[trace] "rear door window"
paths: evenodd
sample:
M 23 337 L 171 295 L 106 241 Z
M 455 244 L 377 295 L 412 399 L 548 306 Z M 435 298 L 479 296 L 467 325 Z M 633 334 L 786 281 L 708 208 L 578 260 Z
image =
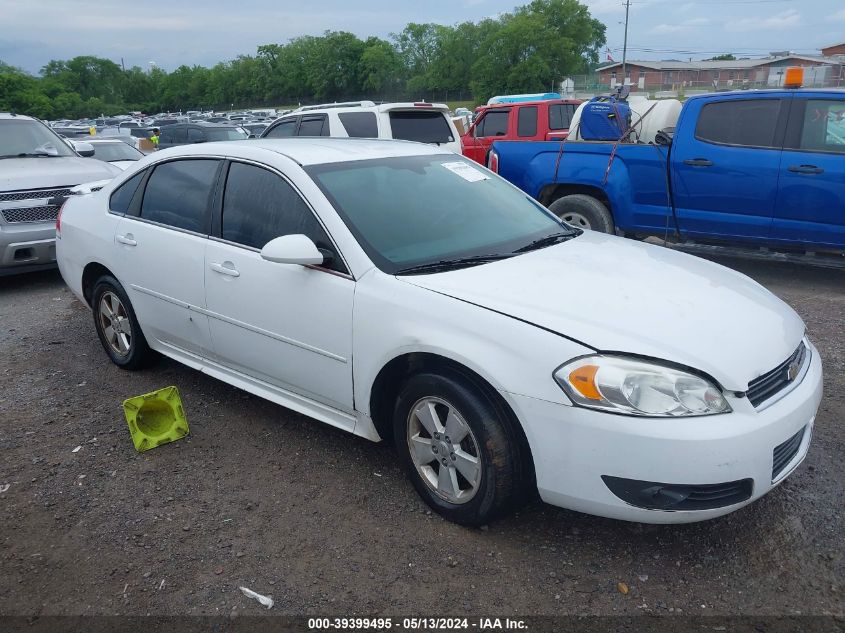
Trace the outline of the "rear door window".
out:
M 455 141 L 450 127 L 443 113 L 439 111 L 425 110 L 414 110 L 412 111 L 389 111 L 389 117 L 392 133 L 392 138 L 396 139 L 429 143 L 447 143 Z
M 200 129 L 196 128 L 188 128 L 188 141 L 192 143 L 201 142 L 205 140 L 204 134 Z
M 782 102 L 780 99 L 754 99 L 752 100 L 731 100 L 706 104 L 701 110 L 695 132 L 695 137 L 700 141 L 739 146 L 769 148 L 779 147 L 776 138 Z
M 537 133 L 537 122 L 538 108 L 535 106 L 526 106 L 518 108 L 517 136 L 522 137 L 534 137 Z
M 561 130 L 568 129 L 571 123 L 571 119 L 577 106 L 570 104 L 557 104 L 549 106 L 549 130 Z
M 346 112 L 338 115 L 341 122 L 349 137 L 364 138 L 378 138 L 378 132 L 376 115 L 372 112 Z
M 267 131 L 263 138 L 282 138 L 294 136 L 298 117 L 293 117 L 289 119 L 285 119 Z
M 314 115 L 312 116 L 303 116 L 300 122 L 299 128 L 297 132 L 297 136 L 329 136 L 329 127 L 326 115 Z
M 149 221 L 201 234 L 208 234 L 209 214 L 209 206 L 219 164 L 218 160 L 199 159 L 195 160 L 177 160 L 161 164 L 156 167 L 147 182 L 141 207 L 140 217 Z
M 845 153 L 845 100 L 822 100 L 808 99 L 804 108 L 800 139 L 795 149 L 824 152 Z
M 506 136 L 508 129 L 508 122 L 510 114 L 510 109 L 504 110 L 496 110 L 488 111 L 484 116 L 480 124 L 480 129 L 476 127 L 476 137 L 485 137 Z

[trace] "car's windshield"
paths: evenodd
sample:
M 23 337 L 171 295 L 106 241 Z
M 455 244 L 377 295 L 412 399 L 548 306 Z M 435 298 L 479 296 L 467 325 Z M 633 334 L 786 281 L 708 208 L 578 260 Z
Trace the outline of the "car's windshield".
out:
M 51 130 L 37 121 L 29 119 L 5 119 L 0 121 L 0 158 L 21 157 L 56 156 L 75 156 L 74 152 Z
M 94 158 L 104 161 L 138 160 L 144 156 L 141 152 L 121 141 L 112 143 L 92 143 L 94 150 Z
M 546 209 L 506 182 L 469 161 L 454 155 L 428 155 L 316 165 L 305 168 L 331 202 L 372 260 L 381 270 L 393 274 L 408 268 L 462 258 L 511 254 L 551 235 L 574 232 L 572 228 L 561 222 Z
M 219 141 L 242 140 L 248 138 L 248 134 L 239 128 L 205 128 L 205 133 L 209 141 Z

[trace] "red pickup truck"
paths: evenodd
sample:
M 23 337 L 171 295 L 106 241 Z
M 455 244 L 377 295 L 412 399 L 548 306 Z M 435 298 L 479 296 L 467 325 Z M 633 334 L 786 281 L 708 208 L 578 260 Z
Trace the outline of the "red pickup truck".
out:
M 466 133 L 461 138 L 463 155 L 486 166 L 488 153 L 493 142 L 502 140 L 537 141 L 559 140 L 567 137 L 571 118 L 582 101 L 573 99 L 566 99 L 496 104 L 479 108 L 477 117 Z

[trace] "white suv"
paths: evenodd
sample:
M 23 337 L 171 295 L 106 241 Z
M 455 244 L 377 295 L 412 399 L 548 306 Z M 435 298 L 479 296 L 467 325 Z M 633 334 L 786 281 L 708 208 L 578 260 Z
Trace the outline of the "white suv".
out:
M 360 101 L 306 106 L 301 107 L 280 118 L 264 131 L 261 138 L 282 138 L 296 136 L 321 136 L 396 139 L 428 143 L 461 154 L 460 136 L 450 116 L 448 105 L 421 102 L 413 103 L 393 103 L 377 104 L 371 101 Z

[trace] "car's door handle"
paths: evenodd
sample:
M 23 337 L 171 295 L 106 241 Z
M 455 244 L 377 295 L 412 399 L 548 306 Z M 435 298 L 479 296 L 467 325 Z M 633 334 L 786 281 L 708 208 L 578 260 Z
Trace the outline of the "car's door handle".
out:
M 214 271 L 221 274 L 233 277 L 239 277 L 240 273 L 235 267 L 233 263 L 229 261 L 221 263 L 211 263 L 210 268 Z
M 697 158 L 693 159 L 688 159 L 683 161 L 685 165 L 695 166 L 708 167 L 713 165 L 713 162 L 707 159 L 701 158 Z
M 137 242 L 132 234 L 130 233 L 124 235 L 116 235 L 115 240 L 119 243 L 129 246 L 136 246 Z
M 792 165 L 788 167 L 788 171 L 796 173 L 805 174 L 820 174 L 824 172 L 824 169 L 813 165 Z

